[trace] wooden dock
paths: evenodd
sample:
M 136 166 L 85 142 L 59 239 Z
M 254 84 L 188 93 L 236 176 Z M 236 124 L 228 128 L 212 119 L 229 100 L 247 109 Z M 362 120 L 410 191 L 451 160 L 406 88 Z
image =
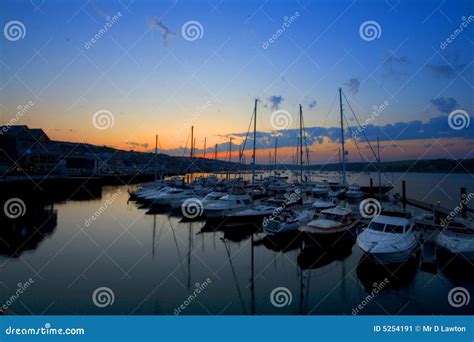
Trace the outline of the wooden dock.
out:
M 406 184 L 404 180 L 402 183 L 402 203 L 405 208 L 406 204 L 425 210 L 429 211 L 433 213 L 437 216 L 447 216 L 451 214 L 455 208 L 449 209 L 436 204 L 427 203 L 423 201 L 410 198 L 406 197 Z M 461 216 L 465 217 L 469 213 L 474 213 L 474 209 L 466 207 L 468 205 L 461 206 L 462 201 L 466 198 L 466 188 L 460 188 L 460 200 L 459 204 L 460 208 Z

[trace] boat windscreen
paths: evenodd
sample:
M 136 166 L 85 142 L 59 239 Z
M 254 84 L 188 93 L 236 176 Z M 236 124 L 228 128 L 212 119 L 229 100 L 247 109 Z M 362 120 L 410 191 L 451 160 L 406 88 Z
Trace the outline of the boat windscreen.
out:
M 396 225 L 387 224 L 385 230 L 385 232 L 390 233 L 399 234 L 403 234 L 404 232 L 404 226 Z
M 375 222 L 371 222 L 368 227 L 369 229 L 377 231 L 384 231 L 385 225 L 385 224 Z

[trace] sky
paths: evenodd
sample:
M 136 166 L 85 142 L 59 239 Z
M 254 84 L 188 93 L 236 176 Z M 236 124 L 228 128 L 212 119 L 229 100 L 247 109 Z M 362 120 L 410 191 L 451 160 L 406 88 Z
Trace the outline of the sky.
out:
M 299 131 L 299 107 L 301 103 L 307 144 L 311 163 L 337 162 L 340 143 L 340 109 L 338 89 L 342 87 L 344 120 L 349 162 L 375 158 L 368 142 L 374 145 L 379 138 L 382 160 L 474 157 L 474 128 L 473 71 L 474 17 L 472 1 L 329 1 L 194 0 L 188 1 L 121 0 L 59 1 L 3 0 L 0 4 L 0 22 L 4 29 L 0 42 L 0 124 L 25 124 L 33 128 L 43 128 L 51 139 L 110 146 L 128 150 L 149 151 L 155 148 L 155 134 L 159 136 L 159 148 L 165 153 L 180 155 L 189 150 L 189 130 L 194 125 L 197 154 L 202 155 L 206 138 L 207 156 L 213 156 L 216 143 L 219 158 L 228 158 L 229 138 L 233 138 L 233 161 L 246 135 L 257 98 L 257 158 L 262 164 L 274 159 L 274 145 L 277 138 L 277 162 L 293 162 Z M 250 161 L 251 150 L 246 150 L 246 162 Z

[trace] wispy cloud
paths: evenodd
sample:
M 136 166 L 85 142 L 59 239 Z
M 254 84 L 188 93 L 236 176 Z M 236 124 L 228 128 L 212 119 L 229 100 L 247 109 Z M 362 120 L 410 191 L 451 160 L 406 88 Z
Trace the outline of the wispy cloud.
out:
M 358 93 L 360 88 L 360 80 L 357 78 L 351 78 L 343 85 L 346 85 L 349 91 L 352 95 L 354 95 Z
M 164 25 L 162 21 L 161 21 L 156 18 L 149 18 L 147 19 L 148 25 L 152 31 L 153 33 L 156 29 L 157 30 L 159 31 L 161 35 L 163 40 L 163 44 L 165 47 L 170 45 L 177 35 L 166 26 Z
M 280 95 L 273 95 L 268 98 L 268 101 L 272 110 L 277 110 L 279 109 L 281 104 L 284 100 L 284 98 Z
M 455 109 L 458 105 L 457 101 L 454 98 L 450 97 L 446 98 L 442 97 L 438 97 L 440 98 L 431 99 L 430 102 L 439 112 L 444 113 L 449 113 Z

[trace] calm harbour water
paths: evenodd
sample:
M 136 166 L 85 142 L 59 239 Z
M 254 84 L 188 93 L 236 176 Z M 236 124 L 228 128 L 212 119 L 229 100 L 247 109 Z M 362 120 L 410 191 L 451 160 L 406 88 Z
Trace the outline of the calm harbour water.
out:
M 337 314 L 352 314 L 354 309 L 366 299 L 358 314 L 474 314 L 474 299 L 466 306 L 455 308 L 448 303 L 448 293 L 453 287 L 462 286 L 474 296 L 474 279 L 468 274 L 452 274 L 422 267 L 420 257 L 396 272 L 396 276 L 361 262 L 362 253 L 354 243 L 323 251 L 303 249 L 302 243 L 281 244 L 268 240 L 262 233 L 229 235 L 221 231 L 202 231 L 205 222 L 181 222 L 182 217 L 167 211 L 156 215 L 148 215 L 134 203 L 128 202 L 127 186 L 104 187 L 101 199 L 58 203 L 43 210 L 30 208 L 24 220 L 0 232 L 0 306 L 14 294 L 20 283 L 24 284 L 30 278 L 35 282 L 9 305 L 7 313 L 22 314 L 142 314 L 173 315 L 182 304 L 181 314 L 312 314 L 316 315 Z M 388 174 L 389 181 L 394 180 L 395 189 L 399 191 L 401 180 L 407 180 L 408 196 L 434 203 L 439 200 L 444 207 L 453 207 L 459 203 L 459 187 L 468 187 L 468 193 L 474 191 L 474 178 L 468 175 L 424 174 Z M 98 287 L 106 287 L 112 290 L 114 297 L 113 304 L 102 308 L 93 303 L 92 294 Z M 270 294 L 276 287 L 286 287 L 291 294 L 291 303 L 280 308 L 272 304 Z M 388 284 L 371 299 L 366 298 L 387 276 Z M 210 282 L 192 301 L 188 297 L 209 278 Z M 367 175 L 354 175 L 349 180 L 357 179 L 358 184 L 368 184 Z M 90 224 L 85 223 L 101 207 L 106 209 Z M 20 251 L 12 256 L 14 250 Z

